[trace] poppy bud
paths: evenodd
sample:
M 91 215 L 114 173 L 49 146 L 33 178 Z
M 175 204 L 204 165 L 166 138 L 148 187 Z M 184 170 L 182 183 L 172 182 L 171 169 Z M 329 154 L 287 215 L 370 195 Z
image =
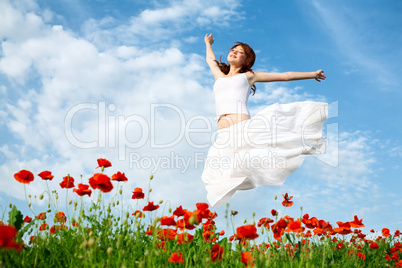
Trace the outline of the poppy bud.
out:
M 88 241 L 88 246 L 91 247 L 95 244 L 95 240 L 92 238 L 91 237 Z
M 154 178 L 153 173 L 150 177 L 150 180 L 153 180 L 153 176 Z
M 58 195 L 56 195 L 55 197 L 56 201 L 58 199 Z
M 189 219 L 190 226 L 191 224 L 192 226 L 195 222 L 195 217 L 193 216 L 192 215 Z
M 277 200 L 277 196 L 275 194 L 274 199 Z
M 122 193 L 122 189 L 120 189 L 119 192 L 120 196 Z
M 28 197 L 31 198 L 31 195 L 29 193 Z
M 90 238 L 93 234 L 93 232 L 91 230 L 89 233 Z
M 126 218 L 129 218 L 129 214 L 130 215 L 128 211 L 126 213 Z
M 127 220 L 124 220 L 123 223 L 123 225 L 127 225 Z
M 90 207 L 89 210 L 89 212 L 92 212 L 92 207 Z
M 69 200 L 69 205 L 73 204 L 72 203 L 72 200 Z
M 112 252 L 113 250 L 110 246 L 107 250 L 107 253 L 109 256 Z
M 168 211 L 169 211 L 170 214 L 172 211 L 172 209 L 170 207 Z
M 28 206 L 31 207 L 31 202 L 30 203 L 29 201 Z
M 10 202 L 9 207 L 10 208 L 12 208 L 12 204 Z
M 119 200 L 117 200 L 116 203 L 116 205 L 119 205 Z
M 152 192 L 152 188 L 150 188 L 149 191 L 149 193 Z
M 255 212 L 254 213 L 253 211 L 252 216 L 255 217 Z
M 234 216 L 238 214 L 238 211 L 232 210 L 231 211 L 231 215 Z
M 42 200 L 44 196 L 43 195 L 42 193 L 39 198 L 41 200 Z
M 50 203 L 48 203 L 47 207 L 50 208 Z
M 163 202 L 163 200 L 161 200 L 160 199 L 159 204 L 162 204 Z
M 47 212 L 50 213 L 51 211 L 51 209 L 48 209 Z
M 117 221 L 120 221 L 120 217 L 119 218 L 118 216 Z

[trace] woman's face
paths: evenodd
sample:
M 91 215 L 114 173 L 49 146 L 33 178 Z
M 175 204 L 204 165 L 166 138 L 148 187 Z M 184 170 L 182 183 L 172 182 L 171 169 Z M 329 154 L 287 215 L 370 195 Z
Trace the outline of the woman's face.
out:
M 240 67 L 244 65 L 245 65 L 247 57 L 245 52 L 243 48 L 240 46 L 235 46 L 229 53 L 227 59 L 230 64 L 236 66 Z

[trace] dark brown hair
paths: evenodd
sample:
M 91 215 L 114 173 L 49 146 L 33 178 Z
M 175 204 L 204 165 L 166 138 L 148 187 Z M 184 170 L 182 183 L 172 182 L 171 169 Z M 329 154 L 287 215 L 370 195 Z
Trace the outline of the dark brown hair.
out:
M 240 73 L 244 73 L 249 71 L 254 72 L 251 68 L 254 64 L 256 57 L 255 53 L 252 48 L 248 45 L 244 43 L 240 42 L 235 42 L 235 44 L 229 49 L 231 50 L 237 47 L 237 46 L 241 46 L 245 52 L 246 56 L 246 64 L 241 68 Z M 222 61 L 222 57 L 221 55 L 219 63 L 217 60 L 218 65 L 220 69 L 224 74 L 228 74 L 230 70 L 230 66 Z M 256 90 L 256 86 L 254 84 L 252 87 L 253 93 L 254 96 Z

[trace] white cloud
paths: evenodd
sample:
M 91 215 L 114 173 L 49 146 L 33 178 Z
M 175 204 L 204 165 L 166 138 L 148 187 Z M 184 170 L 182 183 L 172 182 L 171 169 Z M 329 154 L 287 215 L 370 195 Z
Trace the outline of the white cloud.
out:
M 210 29 L 213 27 L 227 27 L 231 21 L 243 19 L 237 9 L 240 5 L 238 0 L 218 1 L 183 0 L 181 1 L 172 1 L 167 7 L 159 7 L 142 11 L 138 16 L 134 16 L 130 18 L 128 23 L 124 22 L 119 22 L 109 16 L 99 21 L 93 19 L 87 20 L 83 27 L 86 38 L 101 48 L 104 48 L 106 44 L 120 44 L 141 45 L 141 46 L 161 44 L 157 42 L 178 43 L 177 38 L 179 34 L 186 32 L 195 28 L 203 28 Z

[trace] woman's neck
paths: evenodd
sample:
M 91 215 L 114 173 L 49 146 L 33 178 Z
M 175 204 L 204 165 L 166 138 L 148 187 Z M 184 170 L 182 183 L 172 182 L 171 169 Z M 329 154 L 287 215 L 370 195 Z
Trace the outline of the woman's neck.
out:
M 232 65 L 230 65 L 230 68 L 228 73 L 227 76 L 234 76 L 241 73 L 241 71 L 242 67 L 236 67 Z

